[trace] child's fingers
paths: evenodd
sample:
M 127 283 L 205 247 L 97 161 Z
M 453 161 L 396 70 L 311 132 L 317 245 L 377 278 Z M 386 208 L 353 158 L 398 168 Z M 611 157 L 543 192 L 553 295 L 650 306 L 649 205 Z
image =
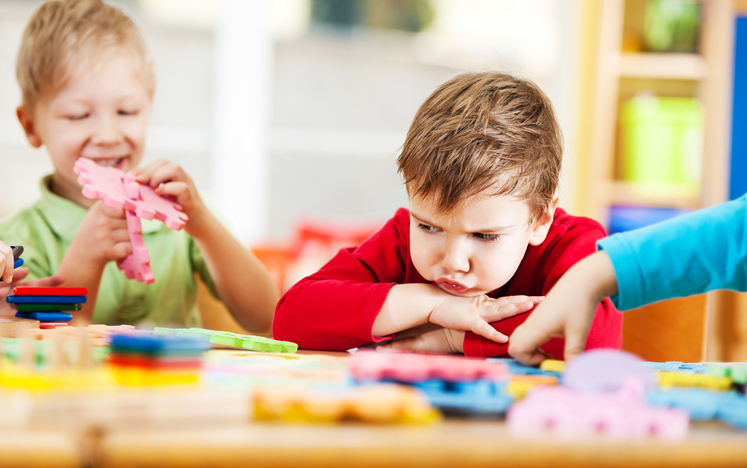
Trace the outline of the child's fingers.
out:
M 186 182 L 178 181 L 173 181 L 160 186 L 155 190 L 158 195 L 164 196 L 171 196 L 175 198 L 180 198 L 181 196 L 189 191 L 189 187 Z
M 176 164 L 169 162 L 165 162 L 165 164 L 161 165 L 154 170 L 149 181 L 149 185 L 154 188 L 159 186 L 162 184 L 173 181 L 185 181 L 185 176 L 183 170 Z
M 2 273 L 2 280 L 7 283 L 11 282 L 13 278 L 14 268 L 14 261 L 12 249 L 7 245 L 3 243 L 0 243 L 0 262 L 3 262 L 0 265 L 0 270 Z
M 152 163 L 142 167 L 138 167 L 130 171 L 128 175 L 135 177 L 136 180 L 141 183 L 149 183 L 151 180 L 155 171 L 160 167 L 166 164 L 167 160 L 159 159 Z
M 46 277 L 28 281 L 24 283 L 26 286 L 37 287 L 56 287 L 64 283 L 65 279 L 61 276 L 57 275 L 53 275 L 55 276 Z
M 535 306 L 535 303 L 531 301 L 527 301 L 519 303 L 514 303 L 491 307 L 484 309 L 480 316 L 489 323 L 501 320 L 523 313 L 527 312 Z
M 115 244 L 112 248 L 111 252 L 115 259 L 123 259 L 129 255 L 132 251 L 132 246 L 128 239 L 126 242 L 119 242 Z
M 484 320 L 478 320 L 472 323 L 471 331 L 477 334 L 495 342 L 500 343 L 505 343 L 509 340 L 507 336 L 499 332 L 491 326 Z
M 542 362 L 546 358 L 544 352 L 540 350 L 540 346 L 552 338 L 539 328 L 528 326 L 526 322 L 514 331 L 511 337 L 508 350 L 509 354 L 523 364 L 528 365 L 536 365 Z
M 27 277 L 30 272 L 29 268 L 24 267 L 20 267 L 14 271 L 13 280 L 14 283 L 17 283 L 21 281 L 25 278 Z
M 100 209 L 103 214 L 110 218 L 115 219 L 119 219 L 126 224 L 124 209 L 116 209 L 108 206 L 101 201 L 101 207 Z

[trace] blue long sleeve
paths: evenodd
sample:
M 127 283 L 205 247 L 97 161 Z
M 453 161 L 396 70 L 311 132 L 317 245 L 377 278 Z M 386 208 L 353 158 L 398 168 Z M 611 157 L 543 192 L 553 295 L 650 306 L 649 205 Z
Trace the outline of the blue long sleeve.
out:
M 618 234 L 599 240 L 596 246 L 606 251 L 612 261 L 617 279 L 619 294 L 611 298 L 618 310 L 627 310 L 665 299 L 702 293 L 716 289 L 747 290 L 747 195 L 738 199 L 685 215 L 641 229 Z

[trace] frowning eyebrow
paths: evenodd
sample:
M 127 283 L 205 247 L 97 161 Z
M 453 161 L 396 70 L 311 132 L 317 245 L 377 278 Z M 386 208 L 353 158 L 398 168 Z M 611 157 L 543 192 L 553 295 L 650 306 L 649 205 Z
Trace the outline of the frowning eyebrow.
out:
M 498 227 L 491 227 L 472 230 L 469 232 L 480 233 L 498 233 L 506 231 L 514 226 L 500 226 Z M 441 228 L 442 227 L 432 222 L 426 220 L 421 216 L 411 211 L 410 212 L 411 216 L 421 223 L 429 225 L 435 227 Z

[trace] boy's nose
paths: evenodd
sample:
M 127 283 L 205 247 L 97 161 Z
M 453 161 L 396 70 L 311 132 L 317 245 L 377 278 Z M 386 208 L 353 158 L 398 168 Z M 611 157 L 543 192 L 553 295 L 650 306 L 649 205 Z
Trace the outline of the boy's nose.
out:
M 457 240 L 447 240 L 444 251 L 443 257 L 441 262 L 441 266 L 451 272 L 469 272 L 470 268 L 470 257 L 467 246 Z
M 105 118 L 101 118 L 97 124 L 96 128 L 92 137 L 92 143 L 99 145 L 110 145 L 119 143 L 122 139 L 122 132 L 116 119 Z

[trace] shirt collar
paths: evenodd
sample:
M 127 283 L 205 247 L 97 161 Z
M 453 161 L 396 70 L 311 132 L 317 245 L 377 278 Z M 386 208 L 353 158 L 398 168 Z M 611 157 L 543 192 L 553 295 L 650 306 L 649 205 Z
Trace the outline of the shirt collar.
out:
M 71 242 L 75 235 L 87 212 L 86 209 L 75 203 L 52 192 L 51 188 L 52 180 L 52 174 L 42 177 L 40 183 L 41 199 L 35 203 L 48 221 L 54 232 L 63 239 Z M 142 229 L 143 233 L 155 232 L 161 228 L 162 223 L 157 220 L 147 220 L 141 219 Z

